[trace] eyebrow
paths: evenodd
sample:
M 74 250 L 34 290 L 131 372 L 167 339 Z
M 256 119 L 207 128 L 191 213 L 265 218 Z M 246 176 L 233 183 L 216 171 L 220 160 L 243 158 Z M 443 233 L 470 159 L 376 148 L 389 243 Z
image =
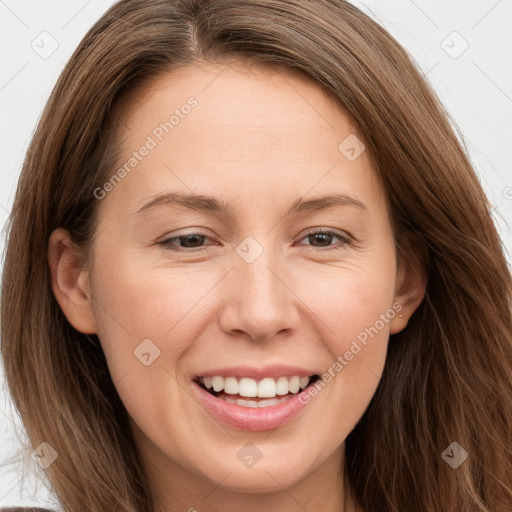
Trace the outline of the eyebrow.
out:
M 202 211 L 227 215 L 232 216 L 234 212 L 231 205 L 223 201 L 211 196 L 193 194 L 171 193 L 163 193 L 157 195 L 135 212 L 136 215 L 155 207 L 163 205 L 170 206 L 179 206 L 198 211 Z M 360 200 L 346 194 L 333 194 L 307 200 L 300 198 L 295 201 L 288 210 L 285 215 L 297 214 L 302 213 L 316 211 L 336 206 L 352 205 L 366 212 L 367 208 Z

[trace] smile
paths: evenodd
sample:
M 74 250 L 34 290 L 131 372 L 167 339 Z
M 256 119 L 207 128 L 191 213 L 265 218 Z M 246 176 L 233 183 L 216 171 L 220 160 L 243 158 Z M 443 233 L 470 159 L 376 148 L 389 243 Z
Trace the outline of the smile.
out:
M 208 377 L 198 377 L 197 381 L 200 386 L 218 399 L 244 407 L 259 408 L 274 406 L 290 398 L 304 389 L 311 383 L 319 379 L 318 374 L 310 377 L 291 376 L 291 377 L 282 376 L 277 378 L 268 377 L 257 380 L 252 378 L 246 377 L 239 378 L 235 377 L 212 376 Z
M 308 376 L 287 376 L 255 378 L 213 375 L 209 376 L 197 376 L 192 380 L 191 385 L 194 392 L 200 398 L 200 402 L 213 418 L 233 428 L 248 431 L 260 431 L 271 430 L 285 425 L 303 410 L 308 402 L 300 399 L 302 393 L 319 379 L 319 374 Z

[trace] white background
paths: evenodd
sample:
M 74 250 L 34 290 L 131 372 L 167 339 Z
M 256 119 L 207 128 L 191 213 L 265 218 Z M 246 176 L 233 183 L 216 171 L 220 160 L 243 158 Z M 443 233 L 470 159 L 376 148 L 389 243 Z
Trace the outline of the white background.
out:
M 512 160 L 510 148 L 512 132 L 512 68 L 510 55 L 512 50 L 512 0 L 371 0 L 354 2 L 375 18 L 405 46 L 426 75 L 462 132 L 472 160 L 495 211 L 495 218 L 507 251 L 508 260 L 512 262 L 512 232 L 510 227 L 512 216 Z M 43 1 L 0 0 L 0 44 L 2 64 L 0 68 L 0 184 L 0 225 L 4 224 L 12 205 L 13 196 L 23 157 L 37 121 L 58 75 L 85 33 L 113 2 L 108 0 L 47 0 Z M 54 500 L 47 490 L 41 476 L 37 477 L 35 465 L 28 456 L 29 477 L 22 480 L 20 463 L 9 460 L 17 451 L 16 434 L 22 435 L 23 431 L 3 386 L 0 390 L 0 506 L 48 504 L 55 507 Z M 38 55 L 31 46 L 44 46 L 47 51 L 58 44 L 56 51 L 45 59 Z M 457 58 L 453 58 L 468 44 L 468 49 Z M 0 250 L 5 246 L 2 238 Z

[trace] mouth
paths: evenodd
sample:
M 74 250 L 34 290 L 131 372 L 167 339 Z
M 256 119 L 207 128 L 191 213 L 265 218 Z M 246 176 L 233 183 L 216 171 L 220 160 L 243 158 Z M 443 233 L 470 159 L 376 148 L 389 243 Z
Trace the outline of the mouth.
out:
M 299 376 L 295 375 L 254 379 L 249 377 L 219 376 L 197 376 L 193 380 L 199 387 L 217 399 L 232 404 L 246 408 L 265 408 L 272 407 L 291 399 L 320 379 L 318 373 L 310 376 Z

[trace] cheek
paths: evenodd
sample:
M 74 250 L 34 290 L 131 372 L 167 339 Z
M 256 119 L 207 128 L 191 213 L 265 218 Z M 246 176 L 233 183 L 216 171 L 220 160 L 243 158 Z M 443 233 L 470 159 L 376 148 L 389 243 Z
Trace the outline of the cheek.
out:
M 316 312 L 328 329 L 329 350 L 334 358 L 350 349 L 353 340 L 359 339 L 363 344 L 366 338 L 386 341 L 389 334 L 389 321 L 394 317 L 393 303 L 396 269 L 393 249 L 383 246 L 374 253 L 362 254 L 335 267 L 323 270 L 321 275 L 317 275 L 313 285 L 308 292 L 307 286 L 302 288 L 302 293 L 307 295 L 309 304 L 315 305 L 311 308 Z
M 141 262 L 128 251 L 123 255 L 105 250 L 102 257 L 96 259 L 102 263 L 95 270 L 93 286 L 98 333 L 114 382 L 131 370 L 131 378 L 146 367 L 145 363 L 155 362 L 155 367 L 174 368 L 178 359 L 184 355 L 203 328 L 201 322 L 206 320 L 201 313 L 209 291 L 213 288 L 219 276 L 185 267 L 163 269 Z
M 344 425 L 343 433 L 347 434 L 354 428 L 370 402 L 378 386 L 385 363 L 389 338 L 390 322 L 397 313 L 392 307 L 396 272 L 393 246 L 380 246 L 379 255 L 371 258 L 369 253 L 358 261 L 354 260 L 333 272 L 330 279 L 318 279 L 315 294 L 310 296 L 324 324 L 329 326 L 325 339 L 330 359 L 311 399 L 323 393 L 329 393 L 331 401 L 339 406 L 331 408 L 331 414 L 323 418 L 324 427 L 332 430 L 333 439 L 337 439 L 339 432 L 337 426 Z
M 111 256 L 110 262 L 105 258 L 95 274 L 94 293 L 98 300 L 95 311 L 98 321 L 98 333 L 112 379 L 121 399 L 129 414 L 145 432 L 153 432 L 156 424 L 167 425 L 171 431 L 177 425 L 168 421 L 166 404 L 180 404 L 180 386 L 177 386 L 179 364 L 200 334 L 201 328 L 201 300 L 216 281 L 201 274 L 203 279 L 194 278 L 191 269 L 163 269 L 137 263 L 137 258 Z

